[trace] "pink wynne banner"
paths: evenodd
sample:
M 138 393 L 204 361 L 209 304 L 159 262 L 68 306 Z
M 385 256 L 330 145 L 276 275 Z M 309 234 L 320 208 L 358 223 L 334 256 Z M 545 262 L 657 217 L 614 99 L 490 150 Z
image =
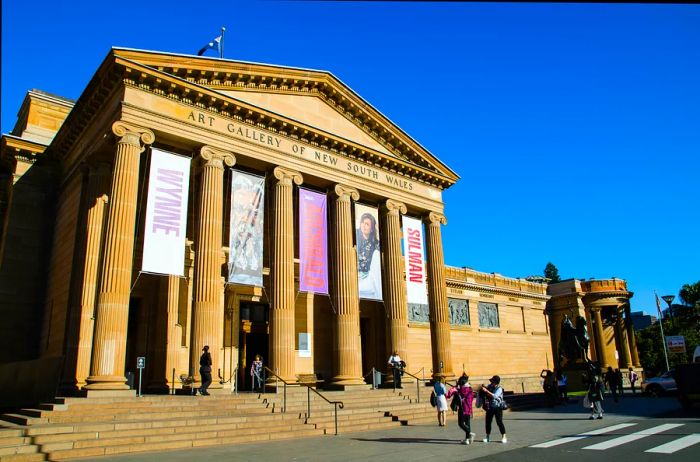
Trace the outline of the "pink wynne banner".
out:
M 327 222 L 327 204 L 325 195 L 301 188 L 299 188 L 299 243 L 300 265 L 300 291 L 328 294 Z

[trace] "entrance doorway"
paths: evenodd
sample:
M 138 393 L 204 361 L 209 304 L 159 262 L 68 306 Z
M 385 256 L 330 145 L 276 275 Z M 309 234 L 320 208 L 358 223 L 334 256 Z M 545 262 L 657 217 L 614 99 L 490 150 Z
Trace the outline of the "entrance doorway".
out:
M 252 388 L 252 378 L 250 374 L 250 367 L 256 355 L 261 355 L 264 366 L 268 366 L 269 318 L 269 306 L 266 304 L 245 302 L 241 302 L 240 309 L 240 323 L 241 329 L 239 337 L 240 341 L 239 348 L 240 355 L 239 362 L 239 371 L 238 375 L 240 391 L 250 391 Z
M 366 318 L 360 318 L 360 340 L 362 364 L 362 375 L 367 374 L 374 365 L 372 358 L 374 348 L 370 348 L 369 339 L 373 337 L 370 336 L 370 319 Z M 365 382 L 372 383 L 372 374 L 368 374 L 365 378 Z

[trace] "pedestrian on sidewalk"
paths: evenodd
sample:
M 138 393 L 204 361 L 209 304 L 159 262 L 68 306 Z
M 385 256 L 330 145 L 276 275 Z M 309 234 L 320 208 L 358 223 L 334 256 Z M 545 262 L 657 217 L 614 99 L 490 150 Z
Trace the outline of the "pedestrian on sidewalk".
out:
M 201 385 L 199 389 L 200 394 L 204 396 L 209 396 L 207 389 L 211 385 L 212 381 L 211 370 L 212 372 L 212 361 L 211 356 L 209 352 L 209 346 L 205 345 L 203 348 L 203 353 L 200 358 L 200 367 Z
M 638 380 L 638 374 L 634 371 L 632 367 L 630 367 L 629 370 L 628 377 L 630 384 L 632 392 L 634 395 L 636 393 L 635 388 L 636 381 Z
M 493 418 L 495 417 L 497 425 L 502 435 L 501 443 L 507 443 L 506 430 L 503 421 L 503 411 L 505 407 L 505 401 L 503 397 L 503 389 L 500 385 L 500 376 L 494 375 L 489 381 L 489 385 L 482 384 L 481 390 L 485 393 L 483 408 L 486 412 L 485 421 L 485 426 L 486 436 L 483 440 L 484 443 L 488 443 L 491 441 L 490 436 Z
M 618 398 L 617 394 L 618 390 L 617 380 L 617 376 L 613 368 L 609 366 L 605 374 L 604 380 L 605 380 L 607 388 L 612 394 L 614 403 L 618 403 Z
M 446 396 L 447 391 L 444 382 L 444 378 L 440 378 L 439 380 L 436 380 L 433 386 L 436 399 L 436 407 L 437 411 L 438 425 L 442 427 L 446 426 L 445 416 L 448 406 Z
M 616 380 L 616 384 L 618 387 L 619 396 L 622 397 L 624 396 L 623 385 L 623 375 L 619 368 L 616 368 L 615 371 Z
M 447 393 L 447 399 L 454 395 L 458 397 L 460 405 L 458 411 L 458 425 L 465 433 L 465 438 L 459 443 L 468 445 L 472 443 L 476 434 L 472 432 L 470 423 L 473 413 L 473 409 L 472 405 L 474 396 L 472 388 L 468 381 L 468 376 L 464 373 L 459 379 L 456 387 L 452 387 Z
M 604 385 L 602 379 L 598 376 L 594 376 L 590 382 L 587 394 L 587 397 L 590 404 L 591 412 L 589 419 L 591 420 L 595 418 L 599 419 L 603 419 L 603 409 L 602 405 L 604 393 Z

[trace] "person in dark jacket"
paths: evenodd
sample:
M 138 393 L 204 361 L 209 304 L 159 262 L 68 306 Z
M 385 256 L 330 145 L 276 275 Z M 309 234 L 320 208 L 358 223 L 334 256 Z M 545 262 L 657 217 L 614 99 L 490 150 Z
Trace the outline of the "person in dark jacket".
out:
M 486 436 L 483 440 L 484 443 L 488 443 L 491 441 L 490 436 L 493 418 L 495 417 L 497 425 L 502 435 L 501 442 L 505 444 L 507 441 L 506 430 L 503 421 L 503 412 L 504 406 L 503 389 L 500 385 L 500 378 L 497 374 L 491 378 L 488 386 L 483 383 L 481 390 L 485 395 L 485 399 L 483 402 L 483 408 L 486 412 L 485 419 L 485 424 Z
M 209 394 L 207 390 L 210 385 L 211 385 L 212 381 L 211 370 L 212 372 L 212 361 L 211 356 L 209 352 L 209 346 L 205 345 L 203 348 L 203 353 L 200 358 L 200 364 L 201 386 L 199 389 L 200 394 L 204 396 L 208 396 Z

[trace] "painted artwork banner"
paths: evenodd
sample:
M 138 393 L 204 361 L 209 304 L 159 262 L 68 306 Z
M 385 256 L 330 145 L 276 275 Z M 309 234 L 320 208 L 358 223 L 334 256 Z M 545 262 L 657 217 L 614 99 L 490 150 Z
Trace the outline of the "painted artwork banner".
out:
M 186 241 L 186 227 L 189 190 L 189 180 L 191 159 L 153 148 L 151 158 L 144 235 L 144 245 L 141 271 L 146 272 L 180 276 L 184 276 L 184 261 Z
M 327 195 L 300 188 L 299 193 L 299 247 L 300 269 L 300 291 L 310 292 L 322 294 L 328 294 L 327 218 Z
M 363 299 L 375 300 L 382 301 L 382 293 L 381 254 L 379 233 L 378 216 L 378 210 L 377 208 L 355 203 L 356 244 L 358 263 L 358 275 L 359 297 Z
M 265 181 L 264 177 L 233 170 L 232 176 L 230 225 L 228 272 L 227 282 L 261 287 L 263 283 L 263 241 L 264 199 Z
M 407 216 L 403 216 L 403 237 L 407 293 L 407 298 L 409 314 L 409 320 L 423 322 L 428 322 L 429 316 L 426 281 L 426 272 L 424 252 L 424 235 L 423 224 L 421 220 L 413 218 Z

